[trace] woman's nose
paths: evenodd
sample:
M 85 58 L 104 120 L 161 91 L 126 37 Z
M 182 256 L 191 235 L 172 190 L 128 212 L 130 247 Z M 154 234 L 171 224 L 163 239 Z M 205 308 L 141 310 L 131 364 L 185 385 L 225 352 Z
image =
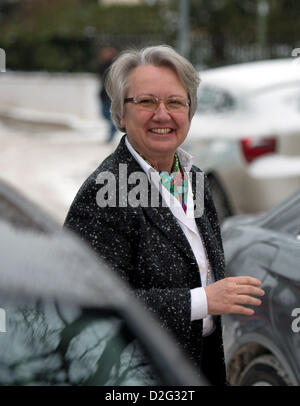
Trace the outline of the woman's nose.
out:
M 154 116 L 158 119 L 166 118 L 169 119 L 170 117 L 169 112 L 166 107 L 163 101 L 160 101 L 158 105 L 156 111 L 155 109 Z

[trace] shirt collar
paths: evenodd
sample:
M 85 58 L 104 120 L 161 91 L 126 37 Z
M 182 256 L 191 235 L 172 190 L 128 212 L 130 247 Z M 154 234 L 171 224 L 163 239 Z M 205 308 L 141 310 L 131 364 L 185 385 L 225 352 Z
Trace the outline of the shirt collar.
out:
M 138 152 L 134 149 L 129 141 L 127 135 L 125 138 L 125 143 L 128 149 L 133 156 L 140 165 L 144 171 L 147 175 L 149 180 L 152 172 L 157 172 L 149 163 L 144 160 Z M 189 172 L 192 166 L 193 162 L 193 156 L 188 153 L 181 148 L 177 148 L 177 152 L 179 160 L 184 172 Z

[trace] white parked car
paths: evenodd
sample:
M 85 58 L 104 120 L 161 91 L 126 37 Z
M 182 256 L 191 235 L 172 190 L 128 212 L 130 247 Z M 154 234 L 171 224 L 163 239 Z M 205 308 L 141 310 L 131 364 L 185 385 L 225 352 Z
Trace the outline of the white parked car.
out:
M 206 171 L 210 180 L 216 206 L 221 220 L 226 216 L 237 213 L 253 213 L 267 210 L 288 196 L 300 187 L 300 64 L 298 59 L 284 59 L 246 63 L 203 71 L 200 75 L 202 82 L 199 87 L 198 100 L 198 110 L 193 119 L 188 137 L 184 145 L 185 149 L 191 152 L 197 165 Z

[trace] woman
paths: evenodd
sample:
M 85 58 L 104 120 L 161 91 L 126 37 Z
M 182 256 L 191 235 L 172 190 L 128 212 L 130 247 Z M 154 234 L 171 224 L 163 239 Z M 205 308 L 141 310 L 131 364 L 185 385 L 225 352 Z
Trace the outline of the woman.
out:
M 190 63 L 168 46 L 156 46 L 137 51 L 131 51 L 121 54 L 111 67 L 106 84 L 107 91 L 112 101 L 111 112 L 116 126 L 125 133 L 118 147 L 83 184 L 72 205 L 66 220 L 66 226 L 77 233 L 130 284 L 136 294 L 161 321 L 161 325 L 172 333 L 197 367 L 201 367 L 212 384 L 223 385 L 226 381 L 220 315 L 229 313 L 254 314 L 246 305 L 260 305 L 260 300 L 249 295 L 263 295 L 258 279 L 247 277 L 224 278 L 225 265 L 218 221 L 207 182 L 204 177 L 203 210 L 202 216 L 195 215 L 193 196 L 198 193 L 203 173 L 193 165 L 191 156 L 179 147 L 187 136 L 197 103 L 198 74 Z M 159 204 L 153 197 L 158 190 Z M 138 179 L 140 183 L 134 186 L 134 179 Z

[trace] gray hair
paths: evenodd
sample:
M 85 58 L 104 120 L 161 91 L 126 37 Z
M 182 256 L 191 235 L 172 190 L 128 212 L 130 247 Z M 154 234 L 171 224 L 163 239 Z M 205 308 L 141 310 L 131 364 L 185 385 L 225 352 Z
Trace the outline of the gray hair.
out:
M 186 59 L 177 53 L 171 46 L 164 45 L 148 47 L 140 50 L 131 50 L 123 52 L 110 67 L 105 83 L 106 90 L 111 100 L 111 113 L 112 119 L 116 126 L 120 131 L 124 132 L 125 128 L 121 126 L 120 122 L 124 113 L 124 103 L 129 87 L 129 74 L 137 67 L 143 65 L 166 66 L 172 69 L 178 76 L 188 94 L 191 103 L 190 107 L 189 118 L 191 120 L 197 108 L 197 89 L 200 83 L 200 79 L 198 74 L 191 63 Z

